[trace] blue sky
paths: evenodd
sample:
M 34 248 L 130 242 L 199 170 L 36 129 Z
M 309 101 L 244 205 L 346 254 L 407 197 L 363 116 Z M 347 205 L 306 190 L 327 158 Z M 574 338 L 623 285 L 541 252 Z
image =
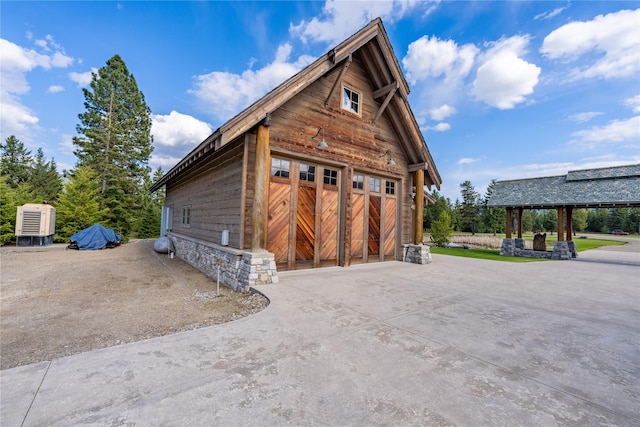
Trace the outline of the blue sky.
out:
M 89 83 L 91 74 L 118 53 L 134 76 L 153 114 L 154 151 L 149 164 L 169 169 L 205 137 L 238 112 L 376 17 L 382 18 L 396 55 L 411 87 L 409 100 L 443 180 L 441 193 L 453 200 L 460 197 L 460 183 L 468 179 L 481 194 L 492 178 L 499 180 L 565 174 L 568 170 L 640 163 L 640 1 L 596 1 L 548 2 L 434 1 L 218 2 L 109 2 L 1 1 L 0 6 L 0 129 L 2 141 L 13 134 L 33 151 L 42 146 L 46 158 L 54 157 L 60 169 L 72 169 L 75 163 L 71 141 L 84 108 L 81 88 Z

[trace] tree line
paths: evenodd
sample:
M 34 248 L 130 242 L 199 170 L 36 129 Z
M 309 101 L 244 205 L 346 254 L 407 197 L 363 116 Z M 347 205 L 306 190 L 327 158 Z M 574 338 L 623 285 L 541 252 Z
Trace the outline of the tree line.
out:
M 54 159 L 46 160 L 40 147 L 34 156 L 15 135 L 9 136 L 0 146 L 0 245 L 13 241 L 17 207 L 27 203 L 48 203 L 56 208 L 56 231 L 59 241 L 67 241 L 71 235 L 95 223 L 111 228 L 125 240 L 131 237 L 145 238 L 159 236 L 161 207 L 164 203 L 163 192 L 149 193 L 152 184 L 163 175 L 160 168 L 154 171 L 147 165 L 152 151 L 151 112 L 134 78 L 119 55 L 115 55 L 96 73 L 92 73 L 92 80 L 88 87 L 83 89 L 85 111 L 78 115 L 77 136 L 73 138 L 74 154 L 78 160 L 72 170 L 59 172 Z
M 493 208 L 488 206 L 488 202 L 495 189 L 495 178 L 489 185 L 485 194 L 481 195 L 468 180 L 460 184 L 461 200 L 457 199 L 453 202 L 436 191 L 431 194 L 436 203 L 427 205 L 424 212 L 423 223 L 424 229 L 439 237 L 442 233 L 451 232 L 491 233 L 496 234 L 505 232 L 506 224 L 506 210 L 502 208 Z M 598 208 L 596 209 L 575 209 L 572 215 L 574 232 L 606 232 L 610 230 L 621 230 L 631 233 L 637 233 L 640 222 L 640 208 Z M 557 232 L 557 212 L 554 208 L 547 210 L 524 210 L 522 218 L 523 232 Z

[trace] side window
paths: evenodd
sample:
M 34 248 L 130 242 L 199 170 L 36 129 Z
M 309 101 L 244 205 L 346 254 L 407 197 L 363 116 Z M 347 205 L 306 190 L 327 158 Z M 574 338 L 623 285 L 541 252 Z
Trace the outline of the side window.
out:
M 275 177 L 279 177 L 288 179 L 290 176 L 290 162 L 287 160 L 275 158 L 272 158 L 271 175 Z
M 345 86 L 342 93 L 342 104 L 341 102 L 342 109 L 349 111 L 356 114 L 360 114 L 361 97 L 360 93 Z
M 337 186 L 337 181 L 338 171 L 336 170 L 325 168 L 324 171 L 324 181 L 323 181 L 325 185 Z
M 363 184 L 364 180 L 364 176 L 363 175 L 355 174 L 353 176 L 352 186 L 354 189 L 358 189 L 362 190 L 364 188 Z
M 315 170 L 316 170 L 315 166 L 302 163 L 300 163 L 300 181 L 315 182 Z
M 185 206 L 183 207 L 182 208 L 182 226 L 188 227 L 190 226 L 190 222 L 191 206 Z

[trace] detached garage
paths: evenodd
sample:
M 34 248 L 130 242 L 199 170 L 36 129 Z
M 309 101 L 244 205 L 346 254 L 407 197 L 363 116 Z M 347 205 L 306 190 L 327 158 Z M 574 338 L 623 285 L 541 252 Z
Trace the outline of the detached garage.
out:
M 163 226 L 178 256 L 215 278 L 220 271 L 222 281 L 233 288 L 245 290 L 251 285 L 277 282 L 277 271 L 408 259 L 410 253 L 418 253 L 411 262 L 423 262 L 426 248 L 422 246 L 422 214 L 424 203 L 424 188 L 440 187 L 441 179 L 407 101 L 409 89 L 380 19 L 376 19 L 219 128 L 151 187 L 153 192 L 165 186 L 166 206 L 163 212 Z

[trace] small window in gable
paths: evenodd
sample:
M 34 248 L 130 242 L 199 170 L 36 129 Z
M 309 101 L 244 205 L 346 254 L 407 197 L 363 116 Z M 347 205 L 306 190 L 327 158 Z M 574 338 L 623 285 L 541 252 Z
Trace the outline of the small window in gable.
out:
M 360 114 L 361 97 L 360 93 L 353 90 L 345 86 L 343 87 L 342 100 L 342 109 L 349 111 L 356 114 Z

